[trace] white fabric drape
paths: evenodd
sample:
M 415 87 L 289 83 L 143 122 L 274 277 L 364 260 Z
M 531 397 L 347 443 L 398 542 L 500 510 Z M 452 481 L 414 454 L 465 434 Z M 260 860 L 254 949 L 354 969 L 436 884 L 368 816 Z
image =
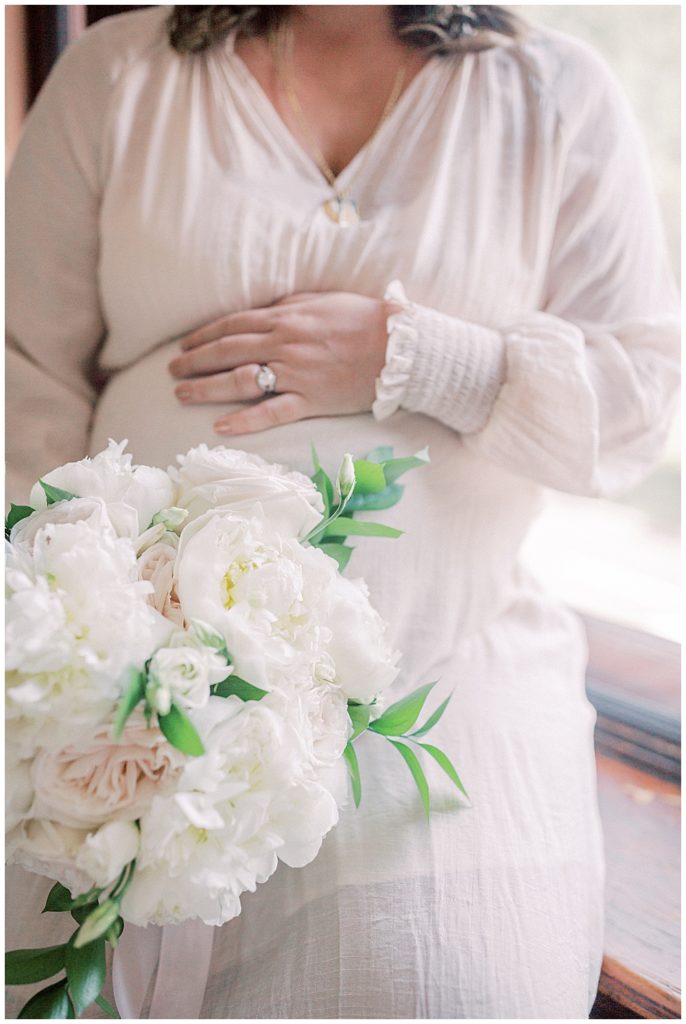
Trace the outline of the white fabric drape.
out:
M 330 191 L 310 157 L 293 139 L 229 41 L 204 55 L 180 58 L 168 46 L 163 23 L 169 8 L 155 7 L 100 22 L 60 59 L 29 118 L 7 186 L 8 484 L 12 500 L 26 499 L 28 485 L 51 466 L 127 436 L 136 460 L 164 465 L 196 442 L 215 443 L 216 406 L 178 407 L 167 368 L 179 335 L 213 318 L 300 291 L 346 290 L 381 297 L 392 280 L 404 288 L 404 344 L 390 346 L 378 397 L 389 416 L 323 417 L 236 439 L 236 445 L 307 472 L 311 439 L 332 470 L 344 450 L 360 455 L 384 443 L 405 454 L 429 445 L 432 464 L 408 479 L 405 497 L 385 518 L 405 531 L 397 542 L 358 543 L 348 574 L 364 576 L 404 658 L 398 694 L 439 677 L 435 700 L 455 694 L 434 736 L 457 764 L 472 799 L 467 808 L 429 767 L 437 804 L 428 827 L 401 758 L 373 736 L 359 743 L 365 789 L 360 811 L 348 807 L 314 863 L 298 871 L 281 866 L 270 882 L 244 897 L 241 916 L 217 931 L 203 958 L 188 943 L 186 968 L 157 974 L 155 985 L 182 996 L 185 974 L 209 972 L 199 1017 L 292 1017 L 577 1018 L 586 1016 L 595 994 L 602 952 L 603 855 L 596 801 L 592 710 L 584 694 L 585 641 L 574 615 L 554 604 L 518 566 L 518 550 L 548 486 L 581 493 L 613 493 L 634 484 L 656 460 L 665 436 L 677 382 L 678 308 L 642 144 L 620 88 L 594 50 L 560 33 L 536 29 L 524 42 L 454 59 L 433 58 L 409 85 L 360 166 L 361 153 L 339 177 L 342 188 L 353 174 L 362 221 L 343 232 L 321 210 Z M 9 947 L 51 942 L 63 924 L 46 914 L 37 925 L 45 881 L 11 869 Z M 95 362 L 110 379 L 96 399 L 91 370 Z M 27 995 L 11 993 L 10 1014 Z

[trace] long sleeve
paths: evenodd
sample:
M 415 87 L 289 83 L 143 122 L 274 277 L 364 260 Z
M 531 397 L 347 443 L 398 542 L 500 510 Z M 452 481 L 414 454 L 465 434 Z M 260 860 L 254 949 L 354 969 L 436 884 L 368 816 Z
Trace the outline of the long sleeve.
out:
M 653 466 L 660 453 L 671 420 L 679 382 L 679 305 L 642 138 L 624 93 L 602 59 L 591 48 L 579 45 L 574 68 L 564 67 L 550 86 L 559 110 L 557 141 L 560 155 L 559 195 L 542 308 L 518 316 L 515 322 L 492 328 L 458 319 L 410 302 L 395 281 L 386 294 L 402 307 L 389 321 L 387 363 L 377 384 L 376 417 L 383 418 L 399 407 L 433 416 L 460 433 L 464 444 L 515 473 L 563 491 L 594 495 L 613 494 L 631 487 Z
M 70 47 L 57 62 L 29 114 L 7 182 L 6 195 L 6 324 L 7 336 L 6 385 L 7 497 L 25 502 L 29 487 L 42 473 L 64 461 L 80 458 L 86 453 L 89 424 L 95 396 L 93 369 L 95 352 L 105 330 L 99 299 L 97 278 L 100 139 L 111 86 L 101 47 L 102 33 L 92 29 Z

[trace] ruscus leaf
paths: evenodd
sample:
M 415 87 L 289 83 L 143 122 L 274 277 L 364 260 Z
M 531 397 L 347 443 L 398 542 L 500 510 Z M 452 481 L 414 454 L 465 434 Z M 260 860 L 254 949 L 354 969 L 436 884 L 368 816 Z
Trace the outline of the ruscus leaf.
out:
M 18 1014 L 18 1019 L 75 1019 L 75 1014 L 73 1005 L 68 995 L 66 985 L 66 978 L 40 991 L 27 1002 Z
M 391 484 L 379 493 L 358 495 L 354 493 L 352 496 L 348 505 L 348 511 L 353 513 L 357 511 L 378 511 L 390 508 L 397 504 L 400 500 L 404 492 L 404 485 L 396 484 Z
M 129 717 L 139 702 L 145 697 L 145 675 L 139 669 L 131 668 L 128 686 L 118 706 L 113 727 L 113 737 L 115 741 L 119 740 Z
M 386 709 L 382 715 L 370 724 L 370 730 L 388 736 L 400 736 L 407 732 L 416 722 L 427 698 L 437 681 L 434 681 L 419 688 Z
M 22 949 L 10 951 L 5 954 L 5 979 L 7 985 L 18 985 L 32 983 L 44 980 L 51 977 L 64 968 L 67 946 L 63 944 L 55 946 L 32 949 Z
M 177 705 L 173 704 L 168 714 L 163 716 L 158 716 L 159 727 L 171 745 L 182 752 L 190 756 L 202 756 L 205 752 L 205 748 L 194 726 L 186 714 Z
M 416 755 L 412 749 L 405 744 L 395 740 L 388 741 L 400 752 L 408 766 L 419 791 L 427 818 L 430 813 L 429 787 L 421 765 Z
M 252 700 L 257 701 L 261 700 L 268 692 L 251 684 L 235 674 L 232 674 L 226 679 L 212 687 L 211 691 L 213 695 L 222 697 L 237 696 L 244 701 Z
M 393 458 L 393 448 L 390 446 L 378 446 L 368 453 L 366 457 L 367 461 L 379 463 L 385 462 Z
M 441 718 L 451 699 L 452 695 L 451 693 L 431 715 L 421 727 L 410 734 L 413 737 L 423 736 L 433 728 Z
M 351 779 L 353 798 L 356 808 L 359 807 L 361 799 L 361 779 L 358 759 L 351 742 L 348 742 L 344 750 L 344 757 L 347 764 Z
M 348 704 L 348 713 L 353 725 L 353 732 L 348 740 L 351 743 L 363 732 L 368 728 L 372 707 L 371 705 L 354 705 Z
M 424 448 L 413 456 L 384 460 L 383 466 L 386 482 L 390 484 L 394 483 L 398 478 L 410 470 L 425 465 L 430 461 L 429 458 L 428 448 Z
M 66 970 L 69 994 L 77 1016 L 93 1003 L 102 990 L 106 975 L 105 942 L 104 937 L 79 948 L 72 944 L 68 946 L 66 956 Z
M 19 505 L 11 503 L 9 512 L 5 521 L 5 531 L 6 537 L 8 539 L 12 528 L 19 522 L 30 515 L 36 510 L 29 506 Z
M 49 893 L 44 907 L 42 913 L 49 912 L 58 912 L 69 911 L 72 906 L 72 899 L 71 894 L 67 888 L 57 881 Z
M 338 565 L 339 572 L 343 572 L 347 566 L 351 555 L 354 549 L 342 543 L 338 543 L 334 541 L 324 541 L 317 545 L 322 551 L 334 559 Z
M 114 1019 L 120 1019 L 120 1016 L 116 1009 L 101 995 L 95 998 L 96 1004 L 101 1008 L 106 1015 Z
M 324 531 L 324 537 L 365 536 L 396 538 L 402 535 L 404 531 L 382 524 L 350 519 L 346 517 L 339 517 L 327 525 Z
M 355 495 L 366 495 L 379 493 L 386 488 L 387 484 L 383 468 L 380 464 L 366 460 L 354 460 L 355 480 Z
M 39 482 L 46 496 L 47 504 L 49 506 L 58 502 L 72 500 L 79 496 L 55 486 L 47 483 L 41 479 Z
M 424 743 L 417 744 L 428 753 L 434 759 L 462 793 L 469 799 L 469 795 L 461 781 L 458 774 L 447 755 L 438 748 L 430 744 Z

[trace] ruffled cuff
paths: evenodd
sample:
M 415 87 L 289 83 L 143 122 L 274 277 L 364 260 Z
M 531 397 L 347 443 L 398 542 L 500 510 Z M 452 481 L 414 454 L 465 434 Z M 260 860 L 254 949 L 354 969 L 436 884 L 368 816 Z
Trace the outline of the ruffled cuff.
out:
M 377 420 L 383 420 L 400 408 L 429 415 L 461 433 L 475 433 L 485 426 L 505 376 L 505 340 L 499 331 L 443 314 L 409 301 L 400 282 L 394 279 L 387 287 L 383 298 L 401 305 L 401 310 L 387 318 L 388 340 L 385 365 L 376 383 L 376 399 L 371 409 Z

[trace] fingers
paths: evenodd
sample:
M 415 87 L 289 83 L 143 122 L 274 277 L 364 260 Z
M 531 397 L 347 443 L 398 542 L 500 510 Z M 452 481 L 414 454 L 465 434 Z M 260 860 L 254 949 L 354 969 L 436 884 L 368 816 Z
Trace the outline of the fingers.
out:
M 228 314 L 206 324 L 192 332 L 179 338 L 182 350 L 186 351 L 206 344 L 226 336 L 233 336 L 239 334 L 251 334 L 268 333 L 273 329 L 274 321 L 274 310 L 270 307 L 259 307 L 257 308 Z
M 182 354 L 170 362 L 169 370 L 173 377 L 182 378 L 218 373 L 236 368 L 243 364 L 269 362 L 270 354 L 265 345 L 265 335 L 237 335 L 232 337 L 224 337 L 204 344 Z
M 256 384 L 256 376 L 260 365 L 252 363 L 242 365 L 230 371 L 184 381 L 175 388 L 176 397 L 185 404 L 221 402 L 232 402 L 248 400 L 262 397 L 265 392 Z
M 261 431 L 305 418 L 309 415 L 307 403 L 302 396 L 294 393 L 284 393 L 264 400 L 254 405 L 222 417 L 214 423 L 214 428 L 217 433 L 224 435 L 236 435 Z

